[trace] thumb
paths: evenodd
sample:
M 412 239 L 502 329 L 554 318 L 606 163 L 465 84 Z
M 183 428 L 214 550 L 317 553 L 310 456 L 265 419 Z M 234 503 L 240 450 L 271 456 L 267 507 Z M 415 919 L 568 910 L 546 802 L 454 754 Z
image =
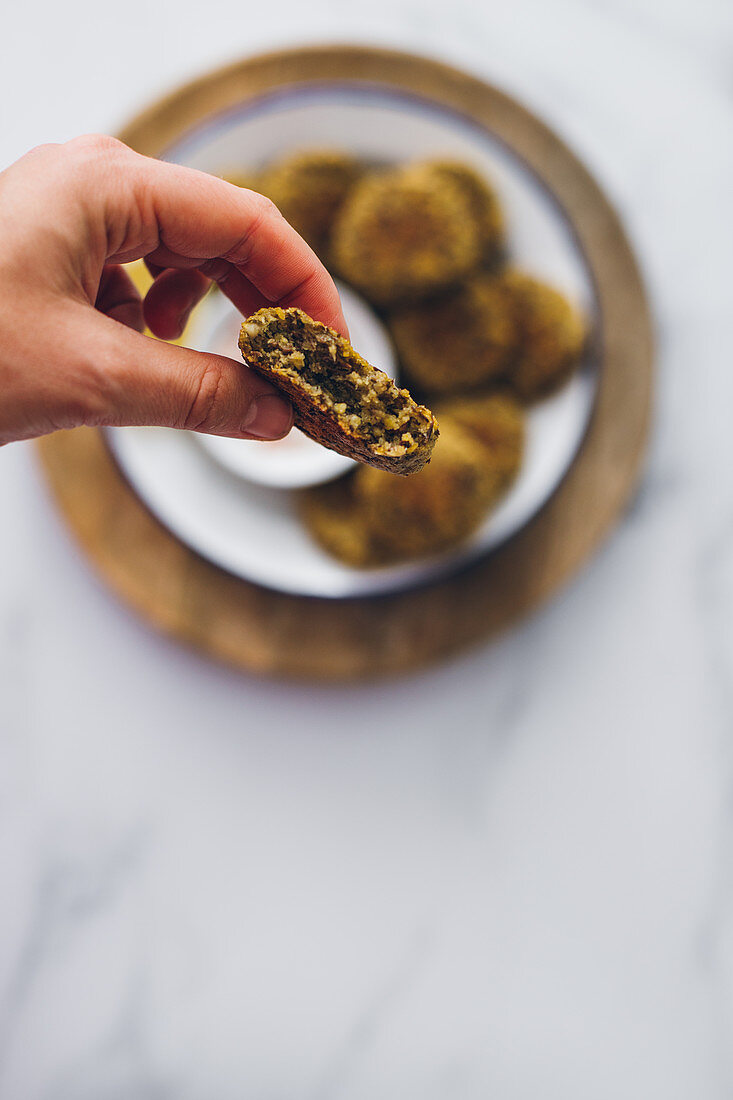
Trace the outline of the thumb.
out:
M 273 387 L 243 364 L 223 356 L 198 352 L 144 336 L 98 312 L 84 322 L 93 327 L 93 338 L 85 340 L 89 361 L 94 363 L 95 387 L 100 394 L 99 423 L 119 426 L 134 425 L 166 426 L 237 438 L 278 439 L 287 434 L 294 422 L 291 404 Z

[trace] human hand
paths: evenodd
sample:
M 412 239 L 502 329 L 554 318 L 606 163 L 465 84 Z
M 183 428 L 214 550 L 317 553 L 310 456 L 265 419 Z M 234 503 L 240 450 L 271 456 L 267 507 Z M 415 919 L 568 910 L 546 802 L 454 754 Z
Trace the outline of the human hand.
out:
M 164 343 L 141 334 L 145 325 L 163 340 L 180 336 L 189 314 L 213 280 L 245 316 L 266 304 L 297 305 L 316 319 L 347 333 L 337 291 L 325 268 L 268 199 L 207 174 L 141 156 L 110 137 L 90 136 L 34 149 L 0 176 L 0 444 L 79 425 L 161 425 L 242 438 L 274 439 L 284 436 L 293 424 L 290 404 L 241 362 Z M 156 277 L 143 303 L 121 264 L 143 257 Z

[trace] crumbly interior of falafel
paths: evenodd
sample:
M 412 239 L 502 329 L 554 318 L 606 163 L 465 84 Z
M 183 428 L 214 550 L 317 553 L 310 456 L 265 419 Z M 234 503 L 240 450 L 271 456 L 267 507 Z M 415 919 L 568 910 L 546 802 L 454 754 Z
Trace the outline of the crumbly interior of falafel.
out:
M 284 318 L 261 319 L 257 314 L 243 324 L 249 349 L 275 374 L 288 379 L 333 415 L 344 430 L 366 441 L 375 453 L 393 456 L 408 454 L 429 441 L 433 432 L 433 420 L 428 411 L 416 405 L 407 391 L 399 389 L 389 377 L 362 359 L 343 338 L 339 338 L 328 329 L 291 310 Z

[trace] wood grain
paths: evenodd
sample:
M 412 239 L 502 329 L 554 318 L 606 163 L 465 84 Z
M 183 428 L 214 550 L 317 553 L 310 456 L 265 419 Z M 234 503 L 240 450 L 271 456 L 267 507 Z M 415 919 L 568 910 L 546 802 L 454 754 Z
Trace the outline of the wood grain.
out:
M 503 138 L 552 191 L 568 217 L 589 263 L 599 302 L 603 361 L 596 405 L 585 440 L 567 477 L 539 515 L 507 544 L 466 571 L 425 588 L 378 598 L 331 601 L 276 593 L 239 580 L 199 557 L 162 527 L 135 495 L 114 463 L 100 431 L 85 429 L 58 433 L 38 441 L 42 462 L 61 511 L 92 561 L 118 593 L 157 626 L 174 637 L 234 665 L 268 674 L 302 678 L 351 680 L 397 674 L 437 660 L 505 628 L 551 597 L 585 562 L 616 522 L 636 484 L 647 438 L 652 382 L 653 341 L 650 314 L 639 270 L 619 220 L 595 181 L 562 141 L 528 110 L 492 86 L 440 63 L 403 53 L 366 47 L 330 46 L 279 52 L 243 61 L 191 82 L 139 115 L 119 136 L 139 151 L 157 156 L 195 124 L 250 97 L 292 83 L 366 80 L 386 84 L 452 107 Z

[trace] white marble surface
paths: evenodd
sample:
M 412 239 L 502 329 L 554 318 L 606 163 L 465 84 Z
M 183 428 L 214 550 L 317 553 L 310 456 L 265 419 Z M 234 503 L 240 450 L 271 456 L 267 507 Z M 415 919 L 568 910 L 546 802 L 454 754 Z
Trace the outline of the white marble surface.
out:
M 153 634 L 112 598 L 88 568 L 50 507 L 28 445 L 0 451 L 0 1100 L 487 1100 L 720 1100 L 733 1094 L 733 751 L 733 372 L 730 360 L 732 10 L 726 0 L 526 0 L 488 5 L 456 0 L 446 9 L 416 0 L 265 5 L 212 0 L 203 7 L 132 0 L 120 7 L 71 0 L 63 5 L 14 5 L 3 21 L 1 162 L 8 162 L 33 143 L 114 126 L 151 95 L 224 58 L 304 38 L 387 42 L 438 54 L 496 80 L 541 110 L 591 164 L 623 211 L 646 268 L 658 315 L 660 356 L 657 414 L 647 476 L 631 514 L 596 559 L 554 604 L 502 640 L 428 674 L 385 686 L 330 690 L 262 683 L 212 666 Z

